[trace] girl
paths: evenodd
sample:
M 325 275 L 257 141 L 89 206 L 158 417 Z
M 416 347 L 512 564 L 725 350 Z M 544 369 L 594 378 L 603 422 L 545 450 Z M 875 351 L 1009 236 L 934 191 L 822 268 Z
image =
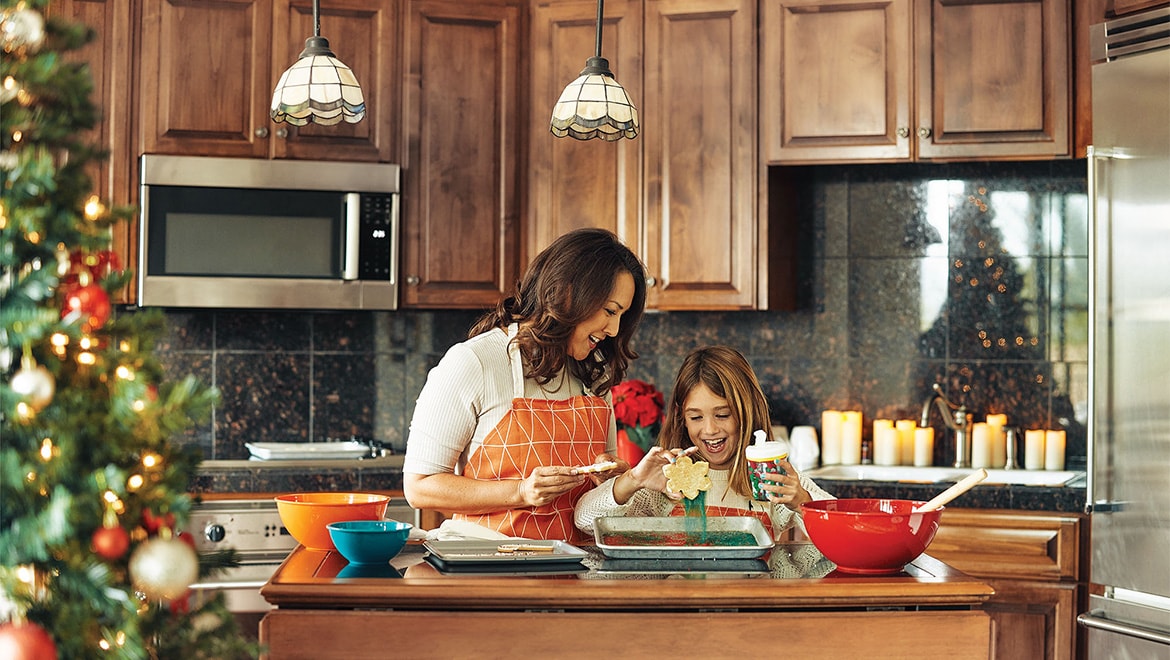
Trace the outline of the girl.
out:
M 637 257 L 608 230 L 582 229 L 562 235 L 536 257 L 514 293 L 476 323 L 466 341 L 452 347 L 429 375 L 419 396 L 411 424 L 403 470 L 405 495 L 412 507 L 453 513 L 455 520 L 473 523 L 510 537 L 585 541 L 573 524 L 574 504 L 599 478 L 578 473 L 576 468 L 616 456 L 616 429 L 609 389 L 623 378 L 630 361 L 637 357 L 629 343 L 642 315 L 646 296 L 644 271 Z
M 576 508 L 575 523 L 581 530 L 592 531 L 594 518 L 617 515 L 642 516 L 684 515 L 679 493 L 666 493 L 662 466 L 677 456 L 695 454 L 692 459 L 708 461 L 712 485 L 706 494 L 708 516 L 756 516 L 774 536 L 796 524 L 802 502 L 833 498 L 808 478 L 800 476 L 786 460 L 781 462 L 787 474 L 769 473 L 764 488 L 769 491 L 768 502 L 753 501 L 745 450 L 752 441 L 752 431 L 763 428 L 770 436 L 771 425 L 767 401 L 752 369 L 740 352 L 724 345 L 696 349 L 685 358 L 674 384 L 659 442 L 634 468 L 609 480 L 583 497 Z

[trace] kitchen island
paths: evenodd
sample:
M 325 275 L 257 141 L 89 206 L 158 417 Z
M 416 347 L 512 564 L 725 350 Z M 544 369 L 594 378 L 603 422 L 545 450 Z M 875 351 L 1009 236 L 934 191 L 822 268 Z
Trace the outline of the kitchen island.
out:
M 674 561 L 608 560 L 591 548 L 580 564 L 559 564 L 544 572 L 458 574 L 440 571 L 425 559 L 423 547 L 412 543 L 388 566 L 365 570 L 347 564 L 339 554 L 296 548 L 260 592 L 275 608 L 261 621 L 260 634 L 271 659 L 320 658 L 498 658 L 507 657 L 616 658 L 664 655 L 674 658 L 718 658 L 767 656 L 827 659 L 933 657 L 955 660 L 990 657 L 991 619 L 981 606 L 994 594 L 992 588 L 925 554 L 894 575 L 864 576 L 841 573 L 808 542 L 779 543 L 764 560 L 701 560 L 689 566 Z

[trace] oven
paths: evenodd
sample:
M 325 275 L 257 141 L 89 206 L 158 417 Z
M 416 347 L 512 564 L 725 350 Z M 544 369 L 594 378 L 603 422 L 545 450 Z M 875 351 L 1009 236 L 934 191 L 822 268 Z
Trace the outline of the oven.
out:
M 186 530 L 194 537 L 196 550 L 201 553 L 230 548 L 237 550 L 240 562 L 238 566 L 225 569 L 191 586 L 193 603 L 197 605 L 218 593 L 224 593 L 226 605 L 236 618 L 245 633 L 253 637 L 257 636 L 259 620 L 272 608 L 258 592 L 297 544 L 281 523 L 274 498 L 251 499 L 206 501 L 193 507 Z M 418 512 L 409 505 L 404 498 L 391 498 L 384 518 L 419 525 Z

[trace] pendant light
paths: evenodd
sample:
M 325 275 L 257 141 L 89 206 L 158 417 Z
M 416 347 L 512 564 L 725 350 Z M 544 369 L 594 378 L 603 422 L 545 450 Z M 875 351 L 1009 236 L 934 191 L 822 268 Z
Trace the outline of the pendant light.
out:
M 603 0 L 597 0 L 596 55 L 589 58 L 579 77 L 567 85 L 553 109 L 550 130 L 555 137 L 570 137 L 580 140 L 598 138 L 608 141 L 637 137 L 638 132 L 638 115 L 637 110 L 624 88 L 615 80 L 607 59 L 601 57 L 603 10 Z
M 320 36 L 319 0 L 312 0 L 314 36 L 307 39 L 298 60 L 282 74 L 273 92 L 270 115 L 275 122 L 286 122 L 300 127 L 311 122 L 324 125 L 335 125 L 344 119 L 347 123 L 358 123 L 365 115 L 365 102 L 359 83 L 350 68 L 336 58 L 329 46 L 328 40 Z

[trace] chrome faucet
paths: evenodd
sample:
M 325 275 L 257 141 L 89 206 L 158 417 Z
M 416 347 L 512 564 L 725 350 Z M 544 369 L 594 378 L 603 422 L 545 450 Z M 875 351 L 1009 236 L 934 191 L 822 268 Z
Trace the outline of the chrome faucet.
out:
M 968 413 L 965 405 L 957 405 L 948 400 L 939 384 L 934 383 L 932 388 L 933 392 L 923 403 L 920 426 L 926 428 L 929 424 L 929 420 L 932 403 L 936 403 L 939 409 L 946 427 L 954 431 L 955 445 L 955 458 L 953 467 L 960 468 L 970 467 L 972 454 L 969 429 L 972 421 L 972 415 Z

